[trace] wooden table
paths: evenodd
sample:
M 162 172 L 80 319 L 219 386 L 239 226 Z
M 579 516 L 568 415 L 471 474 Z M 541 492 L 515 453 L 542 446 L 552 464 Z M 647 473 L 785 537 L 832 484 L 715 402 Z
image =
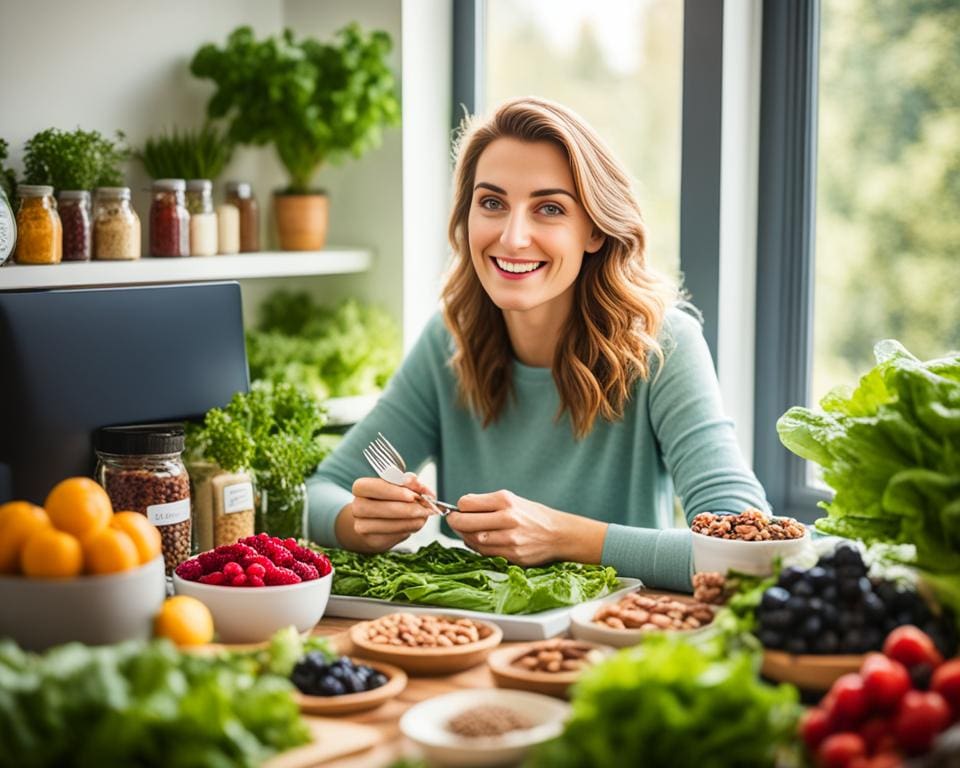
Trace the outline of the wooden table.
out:
M 494 682 L 488 666 L 484 663 L 463 672 L 451 675 L 432 677 L 410 677 L 406 688 L 400 695 L 374 710 L 354 715 L 345 716 L 340 719 L 376 727 L 382 735 L 382 742 L 371 749 L 350 756 L 327 762 L 322 765 L 340 768 L 382 768 L 403 757 L 418 758 L 419 754 L 415 745 L 406 740 L 399 730 L 399 719 L 409 707 L 426 699 L 443 694 L 465 689 L 494 687 Z M 318 635 L 337 639 L 338 650 L 345 652 L 350 644 L 345 632 L 358 621 L 350 619 L 323 618 L 313 632 Z M 505 643 L 500 646 L 521 645 L 517 643 Z

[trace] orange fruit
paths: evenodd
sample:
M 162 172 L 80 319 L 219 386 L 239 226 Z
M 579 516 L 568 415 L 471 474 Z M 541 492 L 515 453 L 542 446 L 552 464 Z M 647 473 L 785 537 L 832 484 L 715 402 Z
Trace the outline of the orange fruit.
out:
M 80 539 L 108 525 L 113 513 L 111 502 L 105 490 L 93 480 L 85 477 L 74 477 L 62 481 L 55 486 L 47 497 L 44 506 L 53 526 Z
M 124 532 L 133 542 L 137 550 L 140 564 L 144 564 L 152 560 L 160 554 L 162 543 L 159 531 L 144 515 L 130 511 L 122 511 L 114 514 L 110 522 L 110 527 Z
M 83 570 L 83 556 L 80 542 L 73 536 L 49 526 L 43 526 L 33 533 L 28 539 L 22 551 L 20 562 L 23 573 L 28 577 L 41 578 L 68 578 L 76 576 Z
M 131 537 L 122 531 L 111 527 L 105 527 L 90 534 L 82 540 L 83 555 L 87 571 L 92 574 L 109 574 L 128 570 L 138 567 L 140 563 L 138 551 Z
M 214 633 L 214 625 L 212 616 L 206 605 L 195 598 L 183 594 L 166 599 L 154 620 L 154 634 L 158 637 L 168 638 L 178 645 L 198 645 L 212 641 Z
M 19 563 L 22 550 L 29 536 L 40 528 L 50 526 L 50 521 L 43 509 L 25 501 L 13 501 L 0 506 L 0 573 L 16 573 L 19 569 Z

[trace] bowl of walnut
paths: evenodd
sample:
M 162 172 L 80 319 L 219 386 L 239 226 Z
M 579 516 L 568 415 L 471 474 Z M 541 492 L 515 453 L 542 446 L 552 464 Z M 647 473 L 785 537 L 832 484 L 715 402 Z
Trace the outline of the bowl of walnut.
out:
M 566 638 L 555 638 L 526 644 L 498 649 L 489 656 L 487 662 L 497 687 L 530 691 L 560 698 L 568 698 L 570 688 L 585 670 L 602 661 L 613 652 L 614 648 L 608 645 Z
M 730 570 L 761 576 L 771 575 L 775 558 L 785 559 L 803 554 L 810 546 L 810 534 L 803 524 L 791 518 L 770 517 L 755 509 L 748 509 L 739 514 L 700 513 L 691 522 L 694 568 L 695 572 L 717 572 L 725 574 Z
M 688 596 L 669 593 L 659 593 L 647 590 L 642 590 L 628 593 L 618 598 L 614 597 L 579 605 L 570 612 L 571 633 L 575 639 L 618 647 L 624 647 L 637 644 L 649 633 L 665 632 L 691 634 L 703 631 L 713 621 L 715 609 Z

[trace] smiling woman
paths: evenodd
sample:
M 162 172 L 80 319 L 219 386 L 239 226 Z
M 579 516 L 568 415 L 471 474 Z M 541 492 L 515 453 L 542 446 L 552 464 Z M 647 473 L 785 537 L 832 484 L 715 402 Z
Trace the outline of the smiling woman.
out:
M 417 501 L 417 493 L 436 495 L 411 472 L 404 487 L 368 476 L 361 450 L 379 430 L 387 433 L 413 467 L 436 459 L 440 495 L 458 503 L 445 522 L 475 550 L 525 566 L 563 560 L 612 565 L 621 573 L 664 588 L 689 590 L 692 562 L 689 530 L 670 530 L 675 489 L 689 520 L 702 511 L 739 513 L 749 506 L 767 509 L 763 491 L 739 454 L 731 421 L 724 417 L 712 363 L 698 322 L 686 312 L 678 288 L 646 266 L 646 230 L 626 173 L 592 129 L 570 110 L 546 100 L 527 98 L 506 102 L 489 118 L 470 121 L 461 133 L 449 234 L 454 257 L 442 293 L 442 313 L 432 320 L 376 407 L 320 466 L 310 486 L 310 535 L 318 541 L 364 552 L 384 551 L 421 528 L 432 511 Z

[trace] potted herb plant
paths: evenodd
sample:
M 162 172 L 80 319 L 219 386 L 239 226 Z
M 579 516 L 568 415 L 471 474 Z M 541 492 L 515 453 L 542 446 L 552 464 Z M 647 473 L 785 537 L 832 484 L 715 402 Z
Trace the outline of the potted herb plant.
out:
M 135 152 L 135 157 L 142 162 L 149 176 L 154 180 L 164 178 L 201 179 L 214 180 L 220 176 L 232 156 L 233 144 L 217 127 L 206 122 L 201 128 L 194 130 L 180 130 L 176 128 L 169 132 L 164 132 L 148 139 L 141 150 Z
M 208 43 L 199 49 L 190 64 L 193 75 L 212 80 L 217 88 L 207 106 L 209 118 L 226 118 L 228 139 L 238 144 L 273 145 L 289 176 L 289 187 L 276 193 L 274 200 L 281 247 L 290 250 L 318 250 L 325 244 L 328 212 L 327 195 L 311 186 L 315 175 L 324 162 L 336 163 L 351 155 L 357 157 L 380 143 L 382 128 L 399 123 L 400 111 L 394 77 L 386 61 L 392 44 L 388 33 L 376 30 L 366 36 L 355 23 L 340 30 L 330 44 L 311 39 L 295 40 L 292 30 L 257 41 L 250 27 L 234 29 L 223 48 Z

